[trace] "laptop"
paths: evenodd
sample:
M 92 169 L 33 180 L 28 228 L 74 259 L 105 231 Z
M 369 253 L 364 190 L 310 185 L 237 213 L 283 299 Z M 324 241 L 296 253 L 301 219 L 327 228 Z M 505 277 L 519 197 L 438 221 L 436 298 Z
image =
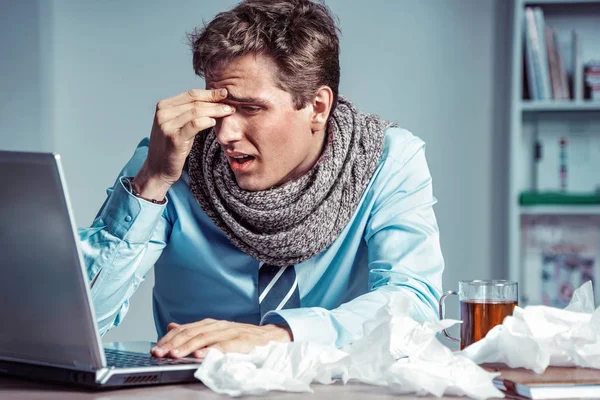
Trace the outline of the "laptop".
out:
M 90 284 L 79 247 L 79 241 L 59 154 L 0 151 L 0 373 L 30 378 L 83 385 L 98 388 L 197 381 L 193 376 L 200 363 L 198 359 L 163 359 L 152 357 L 149 351 L 153 342 L 113 343 L 102 345 L 97 327 L 95 313 L 90 293 Z

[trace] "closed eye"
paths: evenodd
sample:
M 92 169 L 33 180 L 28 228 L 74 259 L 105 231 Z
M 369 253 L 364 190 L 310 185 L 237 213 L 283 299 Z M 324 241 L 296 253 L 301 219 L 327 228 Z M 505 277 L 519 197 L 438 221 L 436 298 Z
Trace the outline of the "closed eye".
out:
M 260 107 L 246 106 L 240 106 L 241 110 L 246 113 L 253 114 L 257 113 L 262 110 L 261 109 Z

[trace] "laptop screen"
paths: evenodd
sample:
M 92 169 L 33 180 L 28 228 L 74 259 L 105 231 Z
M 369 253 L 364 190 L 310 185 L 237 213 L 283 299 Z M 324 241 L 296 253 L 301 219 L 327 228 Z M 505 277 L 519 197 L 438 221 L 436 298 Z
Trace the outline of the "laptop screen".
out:
M 0 322 L 0 358 L 20 360 L 46 364 L 86 367 L 97 369 L 104 365 L 104 355 L 100 347 L 88 290 L 79 255 L 76 237 L 59 159 L 52 154 L 8 152 L 0 151 Z

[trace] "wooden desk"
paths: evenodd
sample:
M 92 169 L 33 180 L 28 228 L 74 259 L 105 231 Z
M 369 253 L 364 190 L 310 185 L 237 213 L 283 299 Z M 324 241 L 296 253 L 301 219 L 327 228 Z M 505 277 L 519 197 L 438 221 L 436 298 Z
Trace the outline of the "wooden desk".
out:
M 5 400 L 53 399 L 60 400 L 88 399 L 105 400 L 130 399 L 144 399 L 219 400 L 224 400 L 232 397 L 217 394 L 200 383 L 154 386 L 105 391 L 92 391 L 70 386 L 65 386 L 14 379 L 4 376 L 0 376 L 0 399 Z M 373 399 L 384 400 L 409 400 L 438 399 L 434 397 L 402 396 L 394 395 L 386 388 L 350 383 L 346 385 L 339 384 L 329 385 L 311 385 L 315 393 L 301 393 L 271 392 L 262 397 L 252 396 L 247 399 L 266 398 L 270 400 L 283 399 L 296 399 L 303 398 L 317 400 L 330 400 L 334 399 L 355 400 Z M 462 399 L 455 397 L 444 397 L 448 399 Z

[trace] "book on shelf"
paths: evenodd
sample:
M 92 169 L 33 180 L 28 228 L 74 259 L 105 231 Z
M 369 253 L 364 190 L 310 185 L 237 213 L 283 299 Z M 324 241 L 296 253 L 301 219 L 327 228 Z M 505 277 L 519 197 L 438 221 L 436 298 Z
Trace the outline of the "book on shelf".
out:
M 562 100 L 567 100 L 571 99 L 571 91 L 569 86 L 568 81 L 567 73 L 564 59 L 558 49 L 558 38 L 556 32 L 550 28 L 552 32 L 552 37 L 555 45 L 554 52 L 555 50 L 558 66 L 558 79 L 560 80 L 561 94 L 562 95 L 558 98 Z
M 542 7 L 525 7 L 523 26 L 524 50 L 524 98 L 536 101 L 555 100 L 583 99 L 584 82 L 581 52 L 581 35 L 575 30 L 571 31 L 567 42 L 560 40 L 558 32 L 552 27 L 547 25 Z M 566 60 L 570 61 L 570 69 L 566 65 Z
M 533 14 L 535 23 L 536 35 L 539 42 L 539 50 L 538 54 L 539 60 L 539 75 L 541 86 L 541 100 L 549 100 L 553 99 L 553 95 L 551 87 L 551 80 L 549 68 L 548 53 L 545 30 L 545 21 L 543 12 L 540 7 L 533 7 Z
M 558 54 L 555 43 L 552 29 L 546 25 L 545 30 L 545 34 L 547 47 L 548 59 L 550 74 L 550 79 L 552 90 L 552 99 L 562 99 L 563 97 L 562 81 L 559 75 Z
M 594 101 L 600 101 L 600 60 L 595 60 L 589 62 L 585 64 L 584 68 L 585 98 Z
M 505 366 L 484 365 L 483 367 L 490 371 L 502 373 L 499 377 L 494 378 L 494 384 L 510 397 L 515 396 L 531 399 L 555 399 L 578 398 L 598 398 L 600 393 L 600 370 L 575 367 L 549 367 L 541 374 L 522 368 L 511 369 Z
M 581 50 L 581 36 L 577 31 L 573 30 L 572 33 L 572 45 L 573 79 L 573 95 L 575 100 L 583 100 L 583 70 Z
M 527 73 L 528 73 L 529 92 L 533 100 L 542 100 L 547 99 L 546 94 L 549 93 L 549 82 L 543 82 L 542 69 L 545 67 L 542 60 L 542 54 L 541 44 L 534 11 L 533 7 L 526 7 L 525 11 L 524 30 L 526 58 Z
M 568 83 L 567 75 L 563 59 L 558 49 L 558 43 L 556 33 L 551 27 L 547 26 L 545 28 L 548 59 L 550 74 L 550 78 L 552 90 L 552 98 L 556 100 L 570 100 L 570 91 Z

